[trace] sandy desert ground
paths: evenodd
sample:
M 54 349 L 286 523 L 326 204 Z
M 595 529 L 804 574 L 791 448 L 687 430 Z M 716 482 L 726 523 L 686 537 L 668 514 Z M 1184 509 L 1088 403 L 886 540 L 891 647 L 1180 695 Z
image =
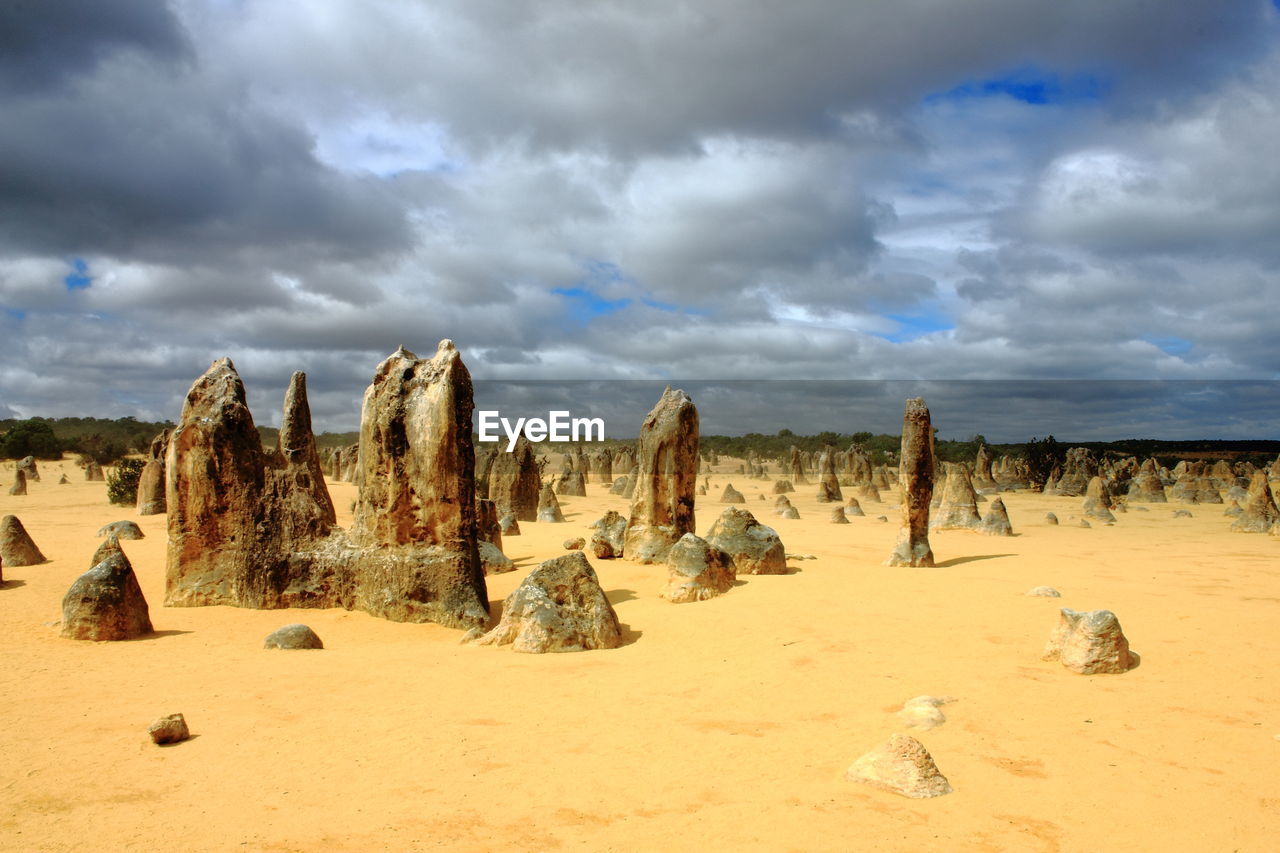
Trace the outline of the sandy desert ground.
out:
M 1121 515 L 1115 527 L 1076 528 L 1080 499 L 1017 493 L 1005 497 L 1017 537 L 992 538 L 966 531 L 934 532 L 935 570 L 884 567 L 898 526 L 892 494 L 846 526 L 831 525 L 811 486 L 792 496 L 801 520 L 775 518 L 768 483 L 719 474 L 697 508 L 701 534 L 720 513 L 719 491 L 731 480 L 792 553 L 811 555 L 786 576 L 747 577 L 722 598 L 677 606 L 661 599 L 665 568 L 592 560 L 631 641 L 617 650 L 542 656 L 458 644 L 462 632 L 427 624 L 397 624 L 356 612 L 163 607 L 165 519 L 108 505 L 103 483 L 91 483 L 69 462 L 47 464 L 25 498 L 0 494 L 0 514 L 17 514 L 51 562 L 5 569 L 0 599 L 0 848 L 7 850 L 367 851 L 372 850 L 764 850 L 1271 851 L 1280 846 L 1280 666 L 1280 539 L 1230 532 L 1221 506 L 1191 506 L 1194 518 L 1172 518 L 1173 503 Z M 148 538 L 124 543 L 149 602 L 156 634 L 130 643 L 77 642 L 58 638 L 59 602 L 98 544 L 96 529 L 120 518 L 135 518 Z M 917 734 L 956 789 L 948 796 L 918 802 L 844 780 L 846 766 L 903 726 L 894 715 L 904 701 L 920 694 L 952 696 L 943 726 Z M 1115 610 L 1142 664 L 1124 675 L 1079 676 L 1039 657 L 1061 607 Z M 562 553 L 561 542 L 624 501 L 592 483 L 587 498 L 561 497 L 568 524 L 522 523 L 523 535 L 505 543 L 520 570 L 489 578 L 490 600 L 497 606 L 536 562 Z M 297 620 L 312 625 L 327 645 L 321 652 L 264 651 L 264 635 Z M 186 714 L 194 739 L 165 749 L 149 742 L 147 724 L 172 711 Z M 354 486 L 330 483 L 342 524 L 349 523 Z M 1061 589 L 1061 600 L 1023 596 L 1041 583 Z M 1056 528 L 1043 521 L 1050 509 L 1064 521 Z

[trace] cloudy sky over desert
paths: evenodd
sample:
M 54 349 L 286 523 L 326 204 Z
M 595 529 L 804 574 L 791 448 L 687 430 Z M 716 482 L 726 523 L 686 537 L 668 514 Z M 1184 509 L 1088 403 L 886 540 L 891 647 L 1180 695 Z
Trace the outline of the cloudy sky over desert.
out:
M 271 2 L 267 0 L 104 0 L 90 4 L 57 1 L 6 5 L 0 22 L 0 417 L 83 414 L 176 419 L 182 393 L 216 356 L 230 355 L 245 378 L 259 422 L 270 423 L 291 370 L 307 370 L 318 429 L 354 429 L 359 395 L 378 361 L 401 344 L 428 356 L 442 337 L 454 338 L 478 379 L 1276 379 L 1280 373 L 1275 314 L 1280 258 L 1280 11 L 1268 0 L 1132 0 L 746 4 L 738 2 Z

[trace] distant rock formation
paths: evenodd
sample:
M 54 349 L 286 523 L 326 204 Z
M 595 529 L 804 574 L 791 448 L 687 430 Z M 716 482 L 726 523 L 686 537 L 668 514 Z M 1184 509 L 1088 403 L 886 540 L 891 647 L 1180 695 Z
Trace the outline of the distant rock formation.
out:
M 836 507 L 831 510 L 829 519 L 830 523 L 839 524 L 850 524 L 847 516 L 844 507 Z
M 587 547 L 595 557 L 602 559 L 619 558 L 623 556 L 628 519 L 614 510 L 609 510 L 606 514 L 591 525 L 593 532 L 589 540 Z
M 820 501 L 822 493 L 826 495 L 829 501 L 843 501 L 843 496 L 835 468 L 835 450 L 828 444 L 824 449 L 819 459 L 819 467 Z
M 146 537 L 135 522 L 128 520 L 122 520 L 107 524 L 98 530 L 96 534 L 98 538 L 113 536 L 122 540 L 140 540 Z
M 695 530 L 694 494 L 697 476 L 699 429 L 698 413 L 691 399 L 684 391 L 667 388 L 661 398 L 642 423 L 638 444 L 636 480 L 624 550 L 627 558 L 643 563 L 665 562 L 667 552 L 684 534 Z
M 1095 475 L 1088 484 L 1082 507 L 1084 515 L 1095 520 L 1106 522 L 1115 522 L 1115 515 L 1110 511 L 1113 505 L 1109 491 L 1105 483 L 1101 477 Z
M 978 529 L 984 534 L 996 536 L 1012 536 L 1013 532 L 1008 514 L 1002 498 L 997 497 L 992 502 Z
M 1099 474 L 1098 464 L 1091 451 L 1082 447 L 1068 449 L 1065 456 L 1062 473 L 1056 484 L 1056 494 L 1063 496 L 1079 496 L 1083 495 L 1090 480 Z
M 521 434 L 511 452 L 498 452 L 489 470 L 489 485 L 488 498 L 497 504 L 499 516 L 512 512 L 519 521 L 536 521 L 541 483 L 539 469 L 530 442 Z
M 26 480 L 30 482 L 40 482 L 41 478 L 39 472 L 36 460 L 34 456 L 29 455 L 19 460 L 16 464 L 16 470 L 21 471 L 25 474 Z
M 558 476 L 554 491 L 557 495 L 586 497 L 585 480 L 584 471 L 574 470 Z
M 932 496 L 934 468 L 933 435 L 929 410 L 921 397 L 906 400 L 901 447 L 899 486 L 901 494 L 902 526 L 894 549 L 886 564 L 893 566 L 933 567 L 934 559 L 928 538 L 930 505 Z
M 165 514 L 166 510 L 165 487 L 165 457 L 169 440 L 169 430 L 164 430 L 151 441 L 148 453 L 148 457 L 140 474 L 137 493 L 136 510 L 139 515 Z
M 1239 532 L 1254 532 L 1261 533 L 1268 532 L 1280 518 L 1271 488 L 1265 471 L 1258 471 L 1252 476 L 1245 504 L 1241 512 L 1232 523 L 1231 530 Z
M 23 496 L 27 495 L 27 479 L 26 472 L 21 469 L 15 469 L 15 479 L 13 484 L 7 493 L 12 496 Z
M 1127 497 L 1130 502 L 1167 502 L 1165 491 L 1153 458 L 1148 458 L 1142 464 L 1134 477 L 1129 482 Z
M 963 465 L 944 463 L 946 467 L 946 475 L 942 492 L 942 498 L 936 515 L 930 520 L 930 527 L 935 530 L 964 529 L 978 529 L 981 524 L 981 519 L 977 510 L 976 495 L 967 470 Z
M 546 485 L 540 490 L 536 520 L 541 523 L 564 523 L 565 519 L 554 490 L 550 485 Z

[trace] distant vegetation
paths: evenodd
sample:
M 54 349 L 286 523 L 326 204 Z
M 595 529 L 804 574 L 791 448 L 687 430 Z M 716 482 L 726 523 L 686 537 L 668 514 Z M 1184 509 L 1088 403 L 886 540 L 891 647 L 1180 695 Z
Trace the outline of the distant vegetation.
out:
M 111 504 L 133 506 L 137 501 L 137 492 L 142 471 L 146 463 L 139 459 L 124 458 L 117 461 L 114 469 L 107 476 L 106 481 L 107 485 L 108 499 Z
M 128 417 L 113 420 L 93 418 L 47 418 L 37 417 L 24 420 L 10 419 L 0 420 L 0 458 L 16 459 L 31 455 L 39 459 L 59 459 L 63 452 L 81 453 L 102 464 L 111 464 L 126 455 L 146 452 L 153 437 L 162 430 L 175 426 L 169 422 L 147 423 Z

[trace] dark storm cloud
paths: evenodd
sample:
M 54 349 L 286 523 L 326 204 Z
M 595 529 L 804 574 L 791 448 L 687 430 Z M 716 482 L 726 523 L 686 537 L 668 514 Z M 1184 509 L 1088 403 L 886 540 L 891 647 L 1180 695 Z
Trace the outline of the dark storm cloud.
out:
M 57 88 L 76 76 L 92 70 L 104 59 L 120 51 L 133 51 L 169 62 L 190 58 L 191 50 L 180 24 L 166 4 L 148 0 L 11 0 L 0 7 L 0 89 L 27 93 Z

